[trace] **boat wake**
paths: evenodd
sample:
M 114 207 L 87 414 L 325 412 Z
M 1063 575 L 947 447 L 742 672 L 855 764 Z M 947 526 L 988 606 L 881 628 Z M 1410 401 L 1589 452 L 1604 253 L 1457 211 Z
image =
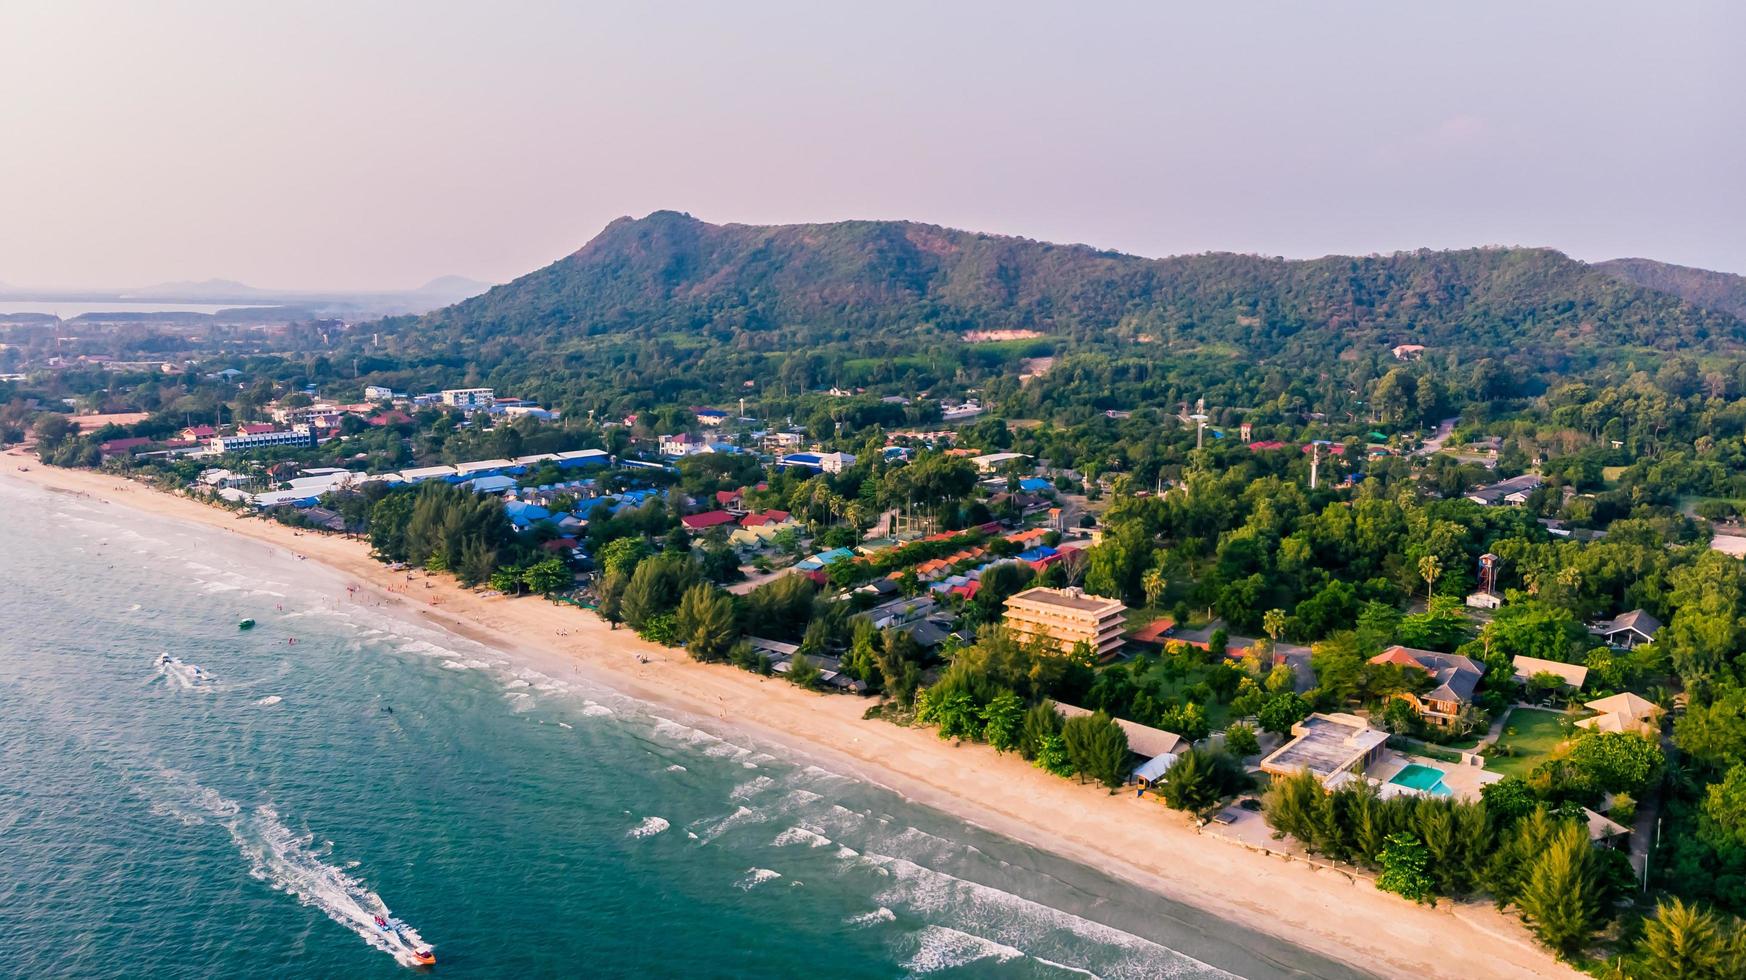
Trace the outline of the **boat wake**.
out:
M 337 923 L 353 931 L 370 946 L 390 955 L 406 967 L 424 965 L 415 951 L 430 949 L 414 929 L 394 918 L 382 898 L 354 876 L 328 860 L 327 848 L 313 846 L 313 835 L 296 833 L 282 821 L 276 810 L 266 804 L 246 813 L 241 805 L 198 783 L 191 776 L 173 769 L 162 769 L 163 787 L 168 793 L 162 809 L 186 823 L 214 822 L 224 827 L 250 865 L 250 875 L 318 910 Z
M 181 690 L 214 691 L 217 685 L 217 679 L 200 667 L 186 662 L 165 652 L 159 656 L 154 662 L 158 675 L 164 679 L 167 686 Z

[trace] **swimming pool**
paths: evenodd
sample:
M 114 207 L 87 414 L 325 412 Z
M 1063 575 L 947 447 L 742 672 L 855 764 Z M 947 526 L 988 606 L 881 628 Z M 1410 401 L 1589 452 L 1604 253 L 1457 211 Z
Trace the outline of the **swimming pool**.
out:
M 1452 795 L 1452 791 L 1442 783 L 1443 771 L 1414 763 L 1409 763 L 1389 779 L 1390 783 L 1435 795 Z

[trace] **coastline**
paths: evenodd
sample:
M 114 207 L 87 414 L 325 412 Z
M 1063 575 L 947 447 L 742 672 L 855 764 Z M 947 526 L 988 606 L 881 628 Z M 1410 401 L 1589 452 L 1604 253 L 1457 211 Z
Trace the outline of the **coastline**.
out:
M 367 544 L 251 519 L 109 475 L 41 466 L 31 457 L 8 453 L 0 475 L 168 517 L 220 528 L 303 555 L 356 583 L 398 611 L 507 652 L 562 666 L 633 697 L 749 733 L 988 830 L 1134 883 L 1148 890 L 1367 972 L 1388 976 L 1461 977 L 1579 977 L 1534 944 L 1520 923 L 1480 902 L 1424 908 L 1376 891 L 1368 882 L 1301 862 L 1266 856 L 1217 838 L 1203 839 L 1180 815 L 1124 793 L 1112 796 L 1036 770 L 1018 758 L 938 740 L 933 732 L 862 720 L 867 701 L 846 696 L 815 694 L 725 666 L 697 664 L 678 651 L 658 647 L 579 611 L 535 598 L 482 598 L 446 579 L 418 575 L 412 583 L 369 557 Z

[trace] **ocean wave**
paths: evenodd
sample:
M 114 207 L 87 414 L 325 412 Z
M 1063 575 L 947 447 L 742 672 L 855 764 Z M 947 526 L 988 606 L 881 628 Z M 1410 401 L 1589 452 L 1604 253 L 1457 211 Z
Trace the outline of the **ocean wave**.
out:
M 614 714 L 613 710 L 610 708 L 590 700 L 586 702 L 584 706 L 581 710 L 581 714 L 587 717 L 599 717 L 610 716 Z
M 778 834 L 771 842 L 772 846 L 781 847 L 799 844 L 804 844 L 811 848 L 825 847 L 833 843 L 830 839 L 810 829 L 800 826 L 788 827 Z
M 747 870 L 742 878 L 735 883 L 735 887 L 748 891 L 770 881 L 776 880 L 782 877 L 781 873 L 770 869 L 753 867 Z
M 668 830 L 670 826 L 669 820 L 656 816 L 651 816 L 646 818 L 628 832 L 628 836 L 635 838 L 645 838 L 653 836 Z
M 868 852 L 861 861 L 888 876 L 889 883 L 872 897 L 882 905 L 924 917 L 948 919 L 966 939 L 934 934 L 922 948 L 928 955 L 908 965 L 916 972 L 930 972 L 926 965 L 939 962 L 933 969 L 951 968 L 950 958 L 983 950 L 975 958 L 991 955 L 981 944 L 1007 948 L 1041 961 L 1043 955 L 1062 957 L 1070 950 L 1099 949 L 1112 958 L 1099 964 L 1099 974 L 1114 977 L 1227 977 L 1236 980 L 1235 976 L 1162 944 L 989 885 L 967 880 L 904 858 Z M 1050 959 L 1050 966 L 1078 971 L 1084 969 Z
M 736 786 L 729 793 L 730 799 L 739 800 L 746 800 L 768 790 L 776 785 L 775 780 L 768 776 L 758 776 L 751 780 Z
M 890 909 L 882 906 L 872 911 L 847 917 L 844 921 L 845 925 L 864 927 L 895 921 L 895 913 Z
M 917 948 L 903 966 L 915 974 L 927 974 L 958 968 L 977 961 L 991 959 L 998 964 L 1025 957 L 1023 950 L 953 928 L 935 925 L 924 928 L 912 936 Z
M 698 833 L 698 838 L 705 844 L 719 837 L 724 833 L 739 826 L 764 822 L 769 816 L 762 811 L 739 805 L 732 813 L 712 821 L 707 819 L 698 821 L 691 825 Z

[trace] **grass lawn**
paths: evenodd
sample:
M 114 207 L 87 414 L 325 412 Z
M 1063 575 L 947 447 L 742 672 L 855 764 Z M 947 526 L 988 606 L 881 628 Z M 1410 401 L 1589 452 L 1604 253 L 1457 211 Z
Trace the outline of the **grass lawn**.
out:
M 1563 714 L 1556 711 L 1515 707 L 1505 721 L 1504 732 L 1498 740 L 1497 747 L 1512 750 L 1512 755 L 1488 754 L 1486 768 L 1507 775 L 1525 776 L 1541 763 L 1565 738 L 1563 727 Z

